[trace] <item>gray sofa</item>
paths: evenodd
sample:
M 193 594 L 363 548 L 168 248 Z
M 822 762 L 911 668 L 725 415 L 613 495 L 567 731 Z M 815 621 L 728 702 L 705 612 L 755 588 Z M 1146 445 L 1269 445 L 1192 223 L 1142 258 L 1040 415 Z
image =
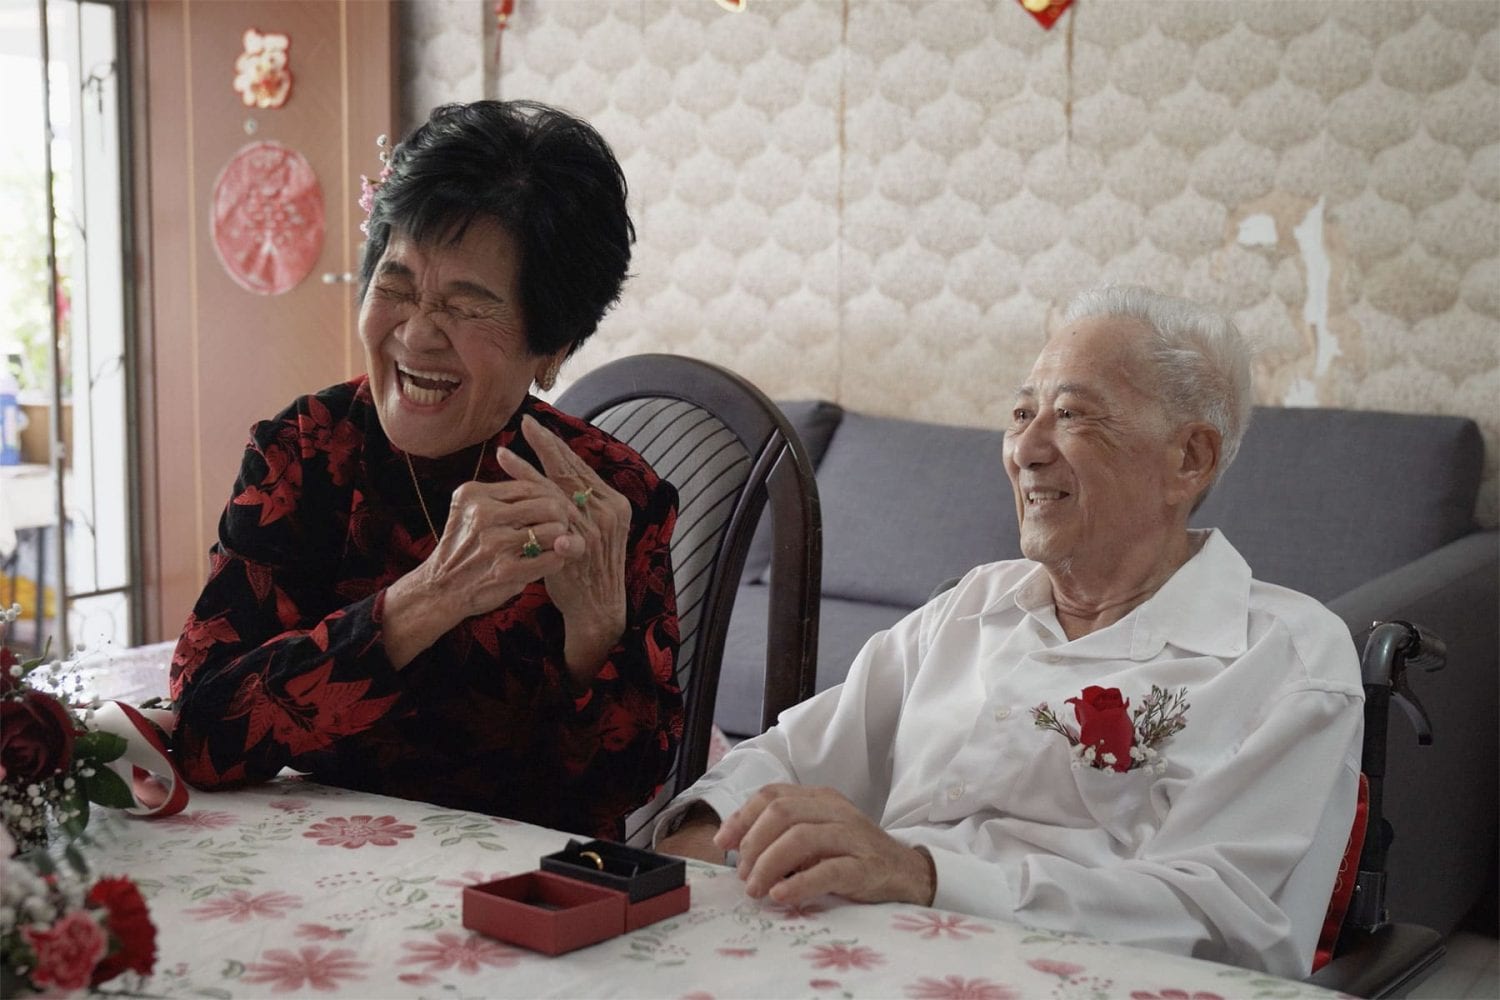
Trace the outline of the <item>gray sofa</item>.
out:
M 1391 917 L 1450 932 L 1496 883 L 1497 775 L 1497 620 L 1500 616 L 1500 534 L 1477 530 L 1472 518 L 1482 467 L 1482 444 L 1476 424 L 1467 419 L 1328 409 L 1258 408 L 1239 457 L 1195 517 L 1195 524 L 1220 527 L 1261 578 L 1320 598 L 1357 632 L 1377 619 L 1405 618 L 1424 625 L 1447 641 L 1450 661 L 1444 672 L 1410 679 L 1432 720 L 1435 743 L 1421 748 L 1399 710 L 1391 720 L 1385 808 L 1397 834 L 1389 855 Z M 864 641 L 923 603 L 937 586 L 982 562 L 1020 556 L 1011 490 L 1001 466 L 1001 432 L 865 415 L 822 401 L 781 403 L 815 463 L 825 529 L 817 688 L 838 684 Z M 758 733 L 765 641 L 766 573 L 775 540 L 766 532 L 752 545 L 729 633 L 716 710 L 716 723 L 733 738 Z

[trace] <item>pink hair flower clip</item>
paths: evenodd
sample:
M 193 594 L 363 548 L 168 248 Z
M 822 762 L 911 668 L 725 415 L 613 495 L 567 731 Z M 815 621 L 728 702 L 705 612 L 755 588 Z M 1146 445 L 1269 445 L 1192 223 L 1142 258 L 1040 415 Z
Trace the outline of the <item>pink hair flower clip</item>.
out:
M 392 171 L 388 135 L 382 134 L 375 140 L 380 150 L 379 158 L 383 166 L 377 179 L 372 181 L 365 175 L 360 176 L 361 192 L 358 202 L 359 207 L 364 211 L 366 218 L 359 224 L 360 231 L 368 236 L 369 218 L 373 210 L 374 200 L 378 189 L 388 178 Z

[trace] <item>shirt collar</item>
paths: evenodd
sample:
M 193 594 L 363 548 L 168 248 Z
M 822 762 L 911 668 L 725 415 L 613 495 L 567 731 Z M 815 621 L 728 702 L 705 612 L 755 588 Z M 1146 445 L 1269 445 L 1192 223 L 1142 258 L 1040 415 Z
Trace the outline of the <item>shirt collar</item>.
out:
M 1168 645 L 1205 655 L 1231 657 L 1241 655 L 1248 646 L 1245 625 L 1248 612 L 1251 572 L 1247 563 L 1217 529 L 1189 531 L 1198 551 L 1149 598 L 1121 621 L 1103 631 L 1129 629 L 1130 658 L 1140 660 L 1152 658 Z M 1013 608 L 1044 621 L 1055 620 L 1051 582 L 1040 563 L 1009 588 L 997 595 L 977 615 L 981 617 Z
M 1248 614 L 1251 571 L 1246 561 L 1217 529 L 1189 531 L 1199 549 L 1156 593 L 1125 619 L 1134 621 L 1131 658 L 1148 658 L 1155 655 L 1168 643 L 1180 649 L 1212 656 L 1231 657 L 1242 655 L 1247 647 L 1246 623 Z

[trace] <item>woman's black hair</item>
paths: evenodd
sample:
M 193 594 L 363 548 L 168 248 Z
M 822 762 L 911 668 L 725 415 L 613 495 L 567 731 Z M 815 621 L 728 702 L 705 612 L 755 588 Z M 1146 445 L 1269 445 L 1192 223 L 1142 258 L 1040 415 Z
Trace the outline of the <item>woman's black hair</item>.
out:
M 477 218 L 497 221 L 519 246 L 518 272 L 528 347 L 533 355 L 576 350 L 594 331 L 606 311 L 617 301 L 627 273 L 635 231 L 627 210 L 627 187 L 623 172 L 605 140 L 589 124 L 562 111 L 536 102 L 486 100 L 439 106 L 391 152 L 389 174 L 376 190 L 360 270 L 360 294 L 362 299 L 394 228 L 418 243 L 458 240 Z

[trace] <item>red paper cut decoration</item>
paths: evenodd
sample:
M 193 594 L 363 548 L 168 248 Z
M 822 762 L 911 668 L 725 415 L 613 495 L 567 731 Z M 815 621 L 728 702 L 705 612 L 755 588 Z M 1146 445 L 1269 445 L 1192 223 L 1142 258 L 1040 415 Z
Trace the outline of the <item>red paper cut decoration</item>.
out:
M 1074 0 L 1016 0 L 1019 4 L 1039 22 L 1044 29 L 1050 29 Z
M 214 186 L 212 205 L 212 240 L 221 263 L 234 281 L 250 292 L 271 295 L 284 293 L 299 284 L 314 267 L 322 248 L 325 222 L 324 199 L 318 179 L 308 161 L 295 151 L 275 142 L 263 141 L 244 146 L 223 168 Z
M 289 36 L 282 34 L 262 34 L 252 27 L 243 34 L 244 52 L 236 59 L 234 88 L 240 95 L 245 106 L 266 109 L 281 108 L 286 102 L 292 89 L 292 76 L 289 66 Z

